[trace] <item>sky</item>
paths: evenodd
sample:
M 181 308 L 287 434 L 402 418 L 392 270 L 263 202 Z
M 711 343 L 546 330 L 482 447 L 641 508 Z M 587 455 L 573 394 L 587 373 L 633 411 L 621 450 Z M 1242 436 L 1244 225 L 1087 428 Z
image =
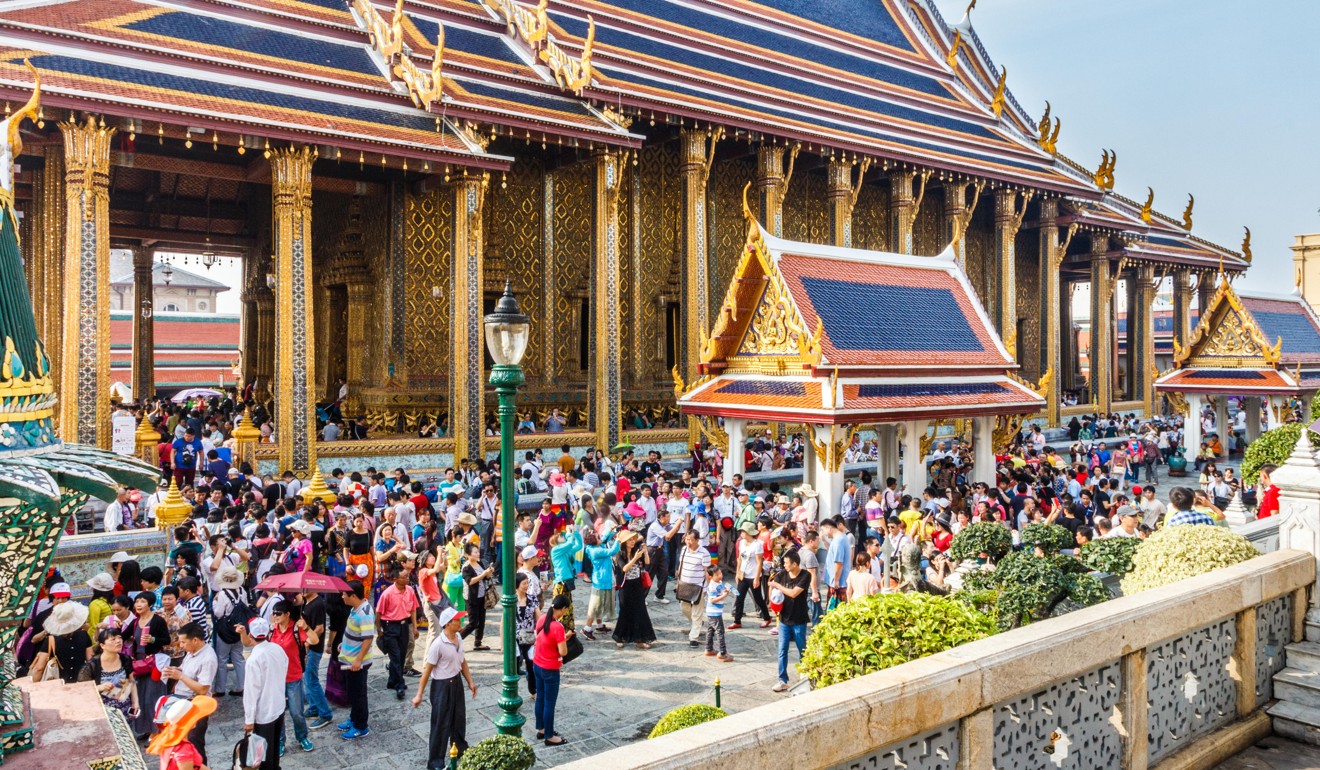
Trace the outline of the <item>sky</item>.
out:
M 1042 114 L 1046 98 L 1062 122 L 1058 149 L 1086 167 L 1096 167 L 1103 147 L 1116 150 L 1115 191 L 1144 202 L 1148 185 L 1155 190 L 1154 208 L 1180 221 L 1189 193 L 1196 195 L 1193 234 L 1239 251 L 1245 224 L 1252 230 L 1253 267 L 1233 285 L 1250 290 L 1284 293 L 1293 289 L 1292 246 L 1296 234 L 1320 232 L 1320 86 L 1320 49 L 1313 36 L 1320 23 L 1320 2 L 1305 0 L 1247 3 L 1240 0 L 980 0 L 972 14 L 973 27 L 996 65 L 1007 66 L 1007 87 L 1034 119 Z M 961 20 L 967 0 L 935 0 L 950 25 Z

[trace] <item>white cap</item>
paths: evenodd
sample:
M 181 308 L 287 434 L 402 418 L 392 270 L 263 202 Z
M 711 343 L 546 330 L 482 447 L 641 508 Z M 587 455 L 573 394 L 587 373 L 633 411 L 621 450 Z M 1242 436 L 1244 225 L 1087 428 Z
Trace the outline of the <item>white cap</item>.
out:
M 257 617 L 250 620 L 248 627 L 248 634 L 254 638 L 261 639 L 269 637 L 271 630 L 270 624 L 265 618 Z
M 526 545 L 521 552 L 521 557 L 526 560 L 536 557 L 538 553 L 537 548 L 533 545 Z

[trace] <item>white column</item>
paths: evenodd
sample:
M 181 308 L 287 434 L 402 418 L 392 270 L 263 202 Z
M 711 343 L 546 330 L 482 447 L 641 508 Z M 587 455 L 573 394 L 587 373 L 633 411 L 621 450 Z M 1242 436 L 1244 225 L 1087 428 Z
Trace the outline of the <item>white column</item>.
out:
M 907 494 L 919 495 L 929 483 L 924 454 L 921 450 L 921 440 L 925 435 L 928 422 L 924 420 L 904 421 L 904 433 L 902 441 L 903 454 L 901 483 Z
M 1231 443 L 1231 424 L 1228 413 L 1228 394 L 1219 394 L 1216 404 L 1215 414 L 1216 431 L 1219 435 L 1222 451 L 1221 460 L 1228 461 Z
M 1274 395 L 1262 397 L 1264 409 L 1261 426 L 1263 431 L 1267 431 L 1279 426 L 1274 414 L 1274 409 L 1279 401 L 1279 397 Z
M 995 479 L 994 468 L 995 468 L 993 438 L 995 420 L 994 416 L 973 417 L 973 445 L 974 479 L 994 486 Z
M 803 464 L 813 472 L 812 486 L 819 494 L 819 509 L 821 517 L 839 515 L 840 511 L 839 505 L 844 487 L 844 468 L 841 460 L 844 448 L 837 448 L 832 444 L 839 434 L 838 426 L 832 436 L 830 425 L 812 425 L 808 426 L 815 438 L 827 447 L 827 453 L 812 450 L 812 463 Z
M 900 450 L 898 434 L 898 424 L 893 423 L 878 425 L 878 448 L 879 452 L 877 486 L 883 486 L 888 478 L 898 479 L 900 475 L 899 465 Z
M 725 418 L 724 423 L 724 428 L 728 437 L 728 444 L 723 471 L 723 483 L 731 484 L 735 474 L 740 474 L 745 478 L 746 473 L 745 462 L 746 420 L 741 418 Z
M 1311 415 L 1311 401 L 1317 392 L 1314 391 L 1303 391 L 1300 395 L 1301 402 L 1302 420 L 1303 424 L 1309 426 L 1315 415 Z
M 1188 405 L 1188 416 L 1184 424 L 1183 444 L 1184 448 L 1184 456 L 1189 466 L 1193 466 L 1202 440 L 1201 429 L 1201 412 L 1202 404 L 1200 394 L 1187 393 L 1186 398 Z
M 1279 488 L 1279 550 L 1298 550 L 1320 557 L 1320 469 L 1309 441 L 1308 431 L 1302 430 L 1290 457 L 1271 476 L 1272 483 Z M 1306 619 L 1311 622 L 1320 621 L 1320 591 L 1312 591 Z M 1317 577 L 1320 577 L 1320 558 L 1317 558 Z
M 1245 397 L 1243 405 L 1246 425 L 1245 436 L 1248 446 L 1259 438 L 1261 431 L 1261 409 L 1262 397 L 1256 396 Z
M 819 490 L 816 479 L 817 455 L 813 442 L 811 440 L 811 433 L 804 434 L 805 442 L 803 464 L 803 482 L 812 485 L 813 488 Z

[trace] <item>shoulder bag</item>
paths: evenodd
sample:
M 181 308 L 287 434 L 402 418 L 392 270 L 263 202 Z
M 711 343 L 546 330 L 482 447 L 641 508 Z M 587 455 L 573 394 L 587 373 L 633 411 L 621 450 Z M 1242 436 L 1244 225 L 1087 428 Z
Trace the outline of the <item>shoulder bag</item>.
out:
M 696 584 L 683 581 L 682 576 L 682 569 L 687 557 L 686 549 L 680 561 L 679 572 L 679 579 L 675 587 L 675 596 L 681 602 L 689 604 L 695 604 L 701 597 L 703 590 L 703 586 Z

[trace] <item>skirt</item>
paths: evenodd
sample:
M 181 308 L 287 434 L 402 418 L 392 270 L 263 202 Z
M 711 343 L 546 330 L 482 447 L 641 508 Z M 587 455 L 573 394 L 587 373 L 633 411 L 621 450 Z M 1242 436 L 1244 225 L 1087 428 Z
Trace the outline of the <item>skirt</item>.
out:
M 357 565 L 366 565 L 368 569 L 368 573 L 365 578 L 360 578 L 366 591 L 368 600 L 372 599 L 372 592 L 376 567 L 374 553 L 367 553 L 369 554 L 357 555 L 350 554 L 349 559 L 349 566 L 355 569 Z M 356 580 L 356 572 L 352 572 L 351 577 Z
M 570 631 L 575 631 L 575 622 L 572 589 L 563 582 L 555 582 L 553 586 L 552 597 L 557 597 L 563 595 L 567 597 L 569 601 L 567 611 L 559 620 L 564 627 L 566 633 Z
M 130 721 L 134 734 L 140 738 L 154 734 L 156 730 L 154 722 L 154 713 L 158 699 L 166 694 L 165 682 L 157 680 L 150 676 L 144 676 L 136 680 L 139 706 L 139 717 Z
M 641 643 L 652 643 L 657 639 L 646 604 L 647 589 L 643 587 L 640 577 L 629 580 L 625 580 L 619 588 L 618 615 L 612 638 L 616 643 L 626 644 Z
M 592 588 L 588 612 L 588 616 L 599 622 L 604 622 L 613 619 L 615 614 L 614 589 L 602 590 Z

